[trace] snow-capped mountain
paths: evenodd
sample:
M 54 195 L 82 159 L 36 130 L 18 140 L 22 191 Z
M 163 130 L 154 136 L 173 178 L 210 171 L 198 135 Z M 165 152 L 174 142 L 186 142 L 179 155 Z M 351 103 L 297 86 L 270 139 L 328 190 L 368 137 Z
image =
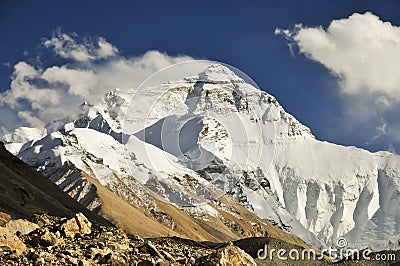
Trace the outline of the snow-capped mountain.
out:
M 400 244 L 400 157 L 387 152 L 372 153 L 355 147 L 344 147 L 315 139 L 310 130 L 285 111 L 273 96 L 257 89 L 225 66 L 215 63 L 197 75 L 166 82 L 137 91 L 131 101 L 132 95 L 115 90 L 105 95 L 103 103 L 95 106 L 83 104 L 75 116 L 52 124 L 47 128 L 57 130 L 28 145 L 21 146 L 17 156 L 41 171 L 72 196 L 91 209 L 100 210 L 102 202 L 97 192 L 96 182 L 106 187 L 123 199 L 137 207 L 152 210 L 162 222 L 171 228 L 178 222 L 158 211 L 163 200 L 182 209 L 193 218 L 206 220 L 217 218 L 225 224 L 231 223 L 219 210 L 229 211 L 226 201 L 233 198 L 256 215 L 298 236 L 315 247 L 335 246 L 338 237 L 346 237 L 349 246 L 358 248 L 397 249 Z
M 8 151 L 12 152 L 10 153 L 16 154 L 21 150 L 23 150 L 27 148 L 32 145 L 36 141 L 42 138 L 47 134 L 47 130 L 43 128 L 43 129 L 24 127 L 19 127 L 21 128 L 17 128 L 14 132 L 4 135 L 1 139 L 1 140 L 5 145 Z

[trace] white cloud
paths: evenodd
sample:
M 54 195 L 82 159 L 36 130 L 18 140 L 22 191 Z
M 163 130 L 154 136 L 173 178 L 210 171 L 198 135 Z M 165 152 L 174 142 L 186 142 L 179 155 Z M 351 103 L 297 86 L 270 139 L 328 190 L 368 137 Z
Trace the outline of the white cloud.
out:
M 342 122 L 343 132 L 347 128 L 352 128 L 352 132 L 367 141 L 372 139 L 375 145 L 379 145 L 383 149 L 383 143 L 392 142 L 400 147 L 400 135 L 395 128 L 400 128 L 400 123 L 396 117 L 400 109 L 400 67 L 398 67 L 400 60 L 400 27 L 384 21 L 374 14 L 368 12 L 363 14 L 355 13 L 347 18 L 332 21 L 326 29 L 321 26 L 308 27 L 298 23 L 292 30 L 275 29 L 275 34 L 281 34 L 287 39 L 290 50 L 294 47 L 299 53 L 329 69 L 334 76 L 338 78 L 339 89 L 346 117 Z M 365 128 L 360 133 L 359 128 Z
M 79 96 L 85 99 L 90 98 L 93 93 L 97 90 L 96 86 L 97 86 L 98 79 L 94 70 L 90 69 L 76 69 L 70 68 L 64 65 L 60 67 L 56 66 L 50 67 L 42 73 L 41 78 L 50 83 L 51 84 L 65 84 L 67 87 L 67 92 L 72 95 Z
M 3 66 L 9 68 L 11 68 L 11 63 L 9 62 L 5 62 L 0 64 Z
M 33 112 L 25 111 L 19 111 L 18 113 L 18 117 L 24 121 L 26 121 L 26 124 L 30 127 L 37 127 L 39 128 L 43 126 L 43 121 L 42 121 L 37 117 L 33 115 Z
M 87 61 L 92 60 L 103 59 L 114 56 L 118 53 L 118 49 L 110 43 L 106 41 L 103 37 L 100 37 L 96 40 L 92 41 L 86 38 L 82 38 L 81 44 L 78 40 L 76 33 L 71 36 L 58 30 L 53 35 L 51 39 L 47 39 L 43 41 L 43 45 L 48 48 L 52 47 L 54 52 L 58 55 L 64 58 L 72 59 L 78 61 Z
M 375 140 L 380 137 L 388 134 L 387 129 L 387 123 L 382 117 L 381 119 L 381 125 L 377 126 L 376 129 L 378 132 L 378 134 L 372 137 L 372 140 Z
M 14 71 L 9 89 L 0 95 L 0 108 L 5 115 L 0 118 L 0 124 L 11 130 L 19 126 L 31 126 L 40 127 L 54 120 L 65 118 L 73 113 L 82 102 L 86 101 L 92 104 L 96 104 L 106 92 L 118 87 L 121 91 L 128 91 L 138 87 L 145 79 L 155 72 L 170 65 L 193 59 L 187 56 L 172 56 L 156 51 L 150 51 L 138 57 L 124 57 L 117 54 L 118 49 L 101 37 L 95 40 L 95 44 L 89 43 L 88 39 L 84 39 L 80 45 L 78 36 L 58 32 L 52 39 L 44 42 L 44 47 L 53 47 L 53 51 L 58 55 L 71 59 L 68 64 L 52 66 L 44 69 L 26 62 L 22 61 L 14 65 Z M 13 120 L 18 119 L 10 123 L 11 115 Z M 94 60 L 100 58 L 104 60 Z
M 391 145 L 390 143 L 387 151 L 395 154 L 398 154 L 394 145 L 391 143 Z
M 375 15 L 368 12 L 364 14 L 356 13 L 345 19 L 333 20 L 326 30 L 321 27 L 307 27 L 300 24 L 296 25 L 293 31 L 276 29 L 276 34 L 284 34 L 291 43 L 295 43 L 299 49 L 299 52 L 304 54 L 309 58 L 322 64 L 340 79 L 342 92 L 351 95 L 373 97 L 377 99 L 376 104 L 382 104 L 389 105 L 394 102 L 400 102 L 400 69 L 398 65 L 400 61 L 400 27 L 393 25 L 389 22 L 385 22 Z
M 9 110 L 17 114 L 20 121 L 7 126 L 13 127 L 25 125 L 32 126 L 42 126 L 46 123 L 55 119 L 59 119 L 63 117 L 63 112 L 70 112 L 72 107 L 80 102 L 79 98 L 69 94 L 67 90 L 62 89 L 58 84 L 41 84 L 46 80 L 42 78 L 43 71 L 25 62 L 19 62 L 14 67 L 14 71 L 9 89 L 0 95 L 0 106 Z M 67 103 L 69 101 L 71 105 Z
M 382 134 L 388 135 L 387 134 L 387 124 L 385 120 L 383 119 L 381 119 L 382 124 L 381 125 L 377 127 L 377 130 Z
M 0 125 L 0 136 L 2 136 L 8 133 L 8 131 L 6 127 L 2 125 Z

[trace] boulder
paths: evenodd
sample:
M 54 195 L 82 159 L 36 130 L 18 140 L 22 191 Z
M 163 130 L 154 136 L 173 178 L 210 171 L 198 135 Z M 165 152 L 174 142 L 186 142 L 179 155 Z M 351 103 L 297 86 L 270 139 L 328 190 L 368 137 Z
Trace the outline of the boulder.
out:
M 77 233 L 83 234 L 83 235 L 92 233 L 91 232 L 91 227 L 92 223 L 81 213 L 77 213 L 75 217 L 68 220 L 63 224 L 61 228 L 66 237 L 74 238 Z
M 102 248 L 104 249 L 96 248 L 91 248 L 90 251 L 90 256 L 92 259 L 99 260 L 103 260 L 103 258 L 112 253 L 112 250 L 108 248 Z
M 140 254 L 139 257 L 139 259 L 136 265 L 139 266 L 156 266 L 154 258 L 149 254 Z
M 16 253 L 21 253 L 27 250 L 27 248 L 25 244 L 12 232 L 10 232 L 7 228 L 1 227 L 0 228 L 0 251 L 8 250 L 12 250 L 18 252 Z
M 10 221 L 12 217 L 10 217 L 12 216 L 8 214 L 3 212 L 0 212 L 0 226 L 4 226 L 6 223 Z
M 112 266 L 124 266 L 128 265 L 127 260 L 126 262 L 126 257 L 125 257 L 121 254 L 117 253 L 113 253 L 111 256 L 110 261 Z
M 100 242 L 105 243 L 105 245 L 109 248 L 114 251 L 126 251 L 130 250 L 130 243 L 129 239 L 125 233 L 121 230 L 117 230 L 113 232 L 103 232 L 99 235 L 98 240 Z
M 23 235 L 27 235 L 33 231 L 39 228 L 40 227 L 36 224 L 23 219 L 20 219 L 16 220 L 11 220 L 5 224 L 5 226 L 9 232 L 15 234 L 18 232 Z
M 230 242 L 227 246 L 219 249 L 215 252 L 205 257 L 199 259 L 196 263 L 197 265 L 214 266 L 255 266 L 257 265 L 253 258 L 242 250 L 231 243 Z
M 164 257 L 153 244 L 149 241 L 147 241 L 145 245 L 149 250 L 149 253 L 154 256 L 157 256 L 163 260 L 164 260 Z
M 42 246 L 49 247 L 47 246 L 52 246 L 56 245 L 62 241 L 58 239 L 54 233 L 47 231 L 40 237 L 40 242 Z

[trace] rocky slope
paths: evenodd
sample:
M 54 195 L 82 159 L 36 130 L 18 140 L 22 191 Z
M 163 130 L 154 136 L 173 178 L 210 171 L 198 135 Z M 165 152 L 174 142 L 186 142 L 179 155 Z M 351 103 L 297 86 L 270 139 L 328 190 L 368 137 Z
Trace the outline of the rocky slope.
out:
M 33 169 L 7 151 L 1 143 L 0 148 L 0 211 L 10 214 L 14 218 L 25 218 L 30 217 L 35 214 L 44 213 L 60 216 L 71 217 L 78 212 L 82 212 L 93 221 L 98 223 L 111 225 L 103 218 L 91 212 L 62 191 L 61 189 L 43 175 Z
M 276 255 L 271 259 L 253 259 L 246 251 L 257 253 L 257 249 L 267 243 L 269 248 L 290 250 L 295 249 L 301 252 L 302 248 L 276 239 L 254 238 L 233 242 L 220 243 L 198 242 L 192 240 L 172 237 L 144 239 L 136 235 L 128 235 L 116 228 L 93 224 L 81 213 L 70 219 L 50 216 L 44 214 L 36 215 L 29 220 L 22 219 L 14 220 L 7 219 L 8 215 L 0 212 L 0 265 L 74 265 L 78 266 L 105 265 L 147 265 L 151 266 L 172 265 L 244 266 L 253 265 L 371 265 L 394 265 L 400 259 L 400 252 L 389 252 L 371 253 L 371 260 L 351 260 L 333 261 L 326 257 L 319 260 L 298 260 L 290 258 L 286 259 L 281 258 Z M 398 259 L 376 261 L 377 255 L 394 254 Z
M 35 216 L 31 222 L 26 220 L 12 220 L 0 227 L 1 236 L 0 241 L 0 264 L 5 265 L 102 265 L 221 265 L 256 265 L 252 257 L 239 248 L 231 244 L 223 244 L 218 248 L 202 247 L 197 244 L 185 244 L 180 240 L 170 238 L 145 240 L 138 236 L 127 235 L 122 231 L 113 227 L 93 225 L 81 214 L 77 214 L 76 218 L 68 219 L 43 215 Z

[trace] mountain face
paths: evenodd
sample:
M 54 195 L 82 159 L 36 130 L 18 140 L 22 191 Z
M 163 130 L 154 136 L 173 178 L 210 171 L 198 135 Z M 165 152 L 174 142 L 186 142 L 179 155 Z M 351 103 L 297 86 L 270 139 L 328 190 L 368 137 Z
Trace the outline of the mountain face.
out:
M 185 229 L 179 216 L 198 224 L 205 240 L 211 235 L 235 237 L 254 234 L 267 226 L 260 218 L 298 236 L 315 247 L 336 246 L 336 239 L 345 237 L 349 247 L 361 248 L 370 247 L 378 250 L 399 248 L 400 222 L 400 157 L 387 152 L 372 153 L 355 147 L 344 147 L 315 139 L 310 130 L 285 111 L 273 96 L 257 89 L 226 67 L 215 63 L 195 76 L 159 84 L 136 92 L 134 96 L 115 90 L 105 95 L 102 103 L 96 106 L 82 105 L 76 115 L 48 126 L 50 134 L 27 142 L 18 152 L 18 157 L 44 174 L 61 188 L 90 209 L 104 214 L 105 195 L 99 195 L 98 187 L 103 187 L 175 232 Z

